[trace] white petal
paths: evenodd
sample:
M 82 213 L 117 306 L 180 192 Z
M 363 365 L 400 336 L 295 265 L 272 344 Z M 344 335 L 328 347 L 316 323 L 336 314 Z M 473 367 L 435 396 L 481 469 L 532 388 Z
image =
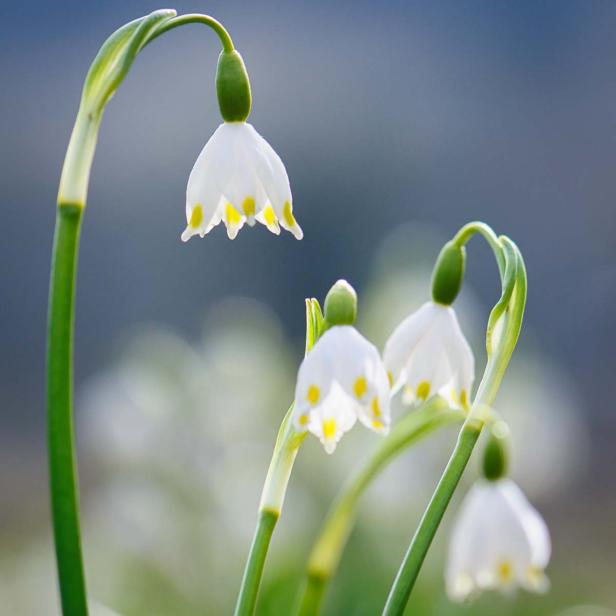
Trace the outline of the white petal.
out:
M 354 402 L 337 384 L 333 384 L 324 402 L 310 412 L 308 428 L 322 443 L 327 453 L 332 454 L 337 444 L 345 432 L 349 431 L 355 423 L 357 417 L 354 407 Z
M 469 492 L 461 507 L 452 532 L 446 571 L 446 580 L 448 593 L 452 599 L 462 599 L 475 588 L 482 589 L 498 588 L 509 593 L 517 584 L 536 591 L 544 590 L 548 582 L 542 571 L 549 559 L 549 535 L 544 522 L 515 484 L 506 478 L 495 482 L 478 481 Z M 473 584 L 468 583 L 469 577 Z
M 427 302 L 400 323 L 390 336 L 386 343 L 383 355 L 383 360 L 386 368 L 391 375 L 394 385 L 394 392 L 402 386 L 401 373 L 411 354 L 431 323 L 434 316 L 434 306 L 433 302 Z

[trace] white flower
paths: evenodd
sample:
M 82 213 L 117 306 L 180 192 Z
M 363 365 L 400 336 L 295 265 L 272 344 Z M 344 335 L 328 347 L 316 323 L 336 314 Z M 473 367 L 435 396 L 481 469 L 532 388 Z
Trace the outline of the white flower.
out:
M 508 478 L 495 481 L 481 480 L 474 485 L 463 502 L 452 532 L 445 576 L 448 595 L 453 600 L 461 601 L 473 593 L 481 590 L 494 589 L 510 592 L 518 585 L 536 593 L 548 590 L 549 582 L 544 572 L 550 558 L 551 544 L 548 529 L 540 514 L 534 509 L 518 486 Z
M 295 393 L 294 424 L 299 431 L 308 430 L 320 439 L 328 453 L 332 453 L 343 434 L 352 428 L 357 418 L 366 426 L 378 432 L 384 433 L 388 430 L 390 422 L 389 400 L 390 396 L 388 378 L 377 349 L 352 326 L 345 325 L 333 327 L 324 333 L 303 361 L 299 369 Z
M 271 146 L 257 132 L 252 125 L 245 122 L 222 123 L 206 144 L 195 163 L 188 181 L 186 206 L 187 226 L 182 235 L 183 242 L 198 234 L 202 237 L 222 221 L 226 226 L 229 239 L 234 239 L 246 221 L 251 227 L 256 220 L 267 226 L 270 231 L 276 234 L 280 234 L 280 226 L 290 231 L 299 240 L 304 234 L 295 219 L 292 209 L 292 197 L 288 177 L 283 163 Z
M 417 399 L 427 399 L 430 395 L 437 394 L 444 396 L 455 407 L 468 408 L 470 392 L 474 378 L 474 356 L 461 330 L 453 308 L 432 302 L 428 302 L 400 323 L 386 343 L 383 358 L 394 393 L 403 386 L 405 401 L 411 402 Z

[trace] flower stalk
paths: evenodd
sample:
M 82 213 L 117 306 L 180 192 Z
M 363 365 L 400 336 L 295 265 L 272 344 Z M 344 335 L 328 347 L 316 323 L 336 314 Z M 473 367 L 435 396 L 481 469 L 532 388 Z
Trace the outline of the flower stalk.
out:
M 462 411 L 451 409 L 441 397 L 434 397 L 422 403 L 418 409 L 398 422 L 367 462 L 348 484 L 333 504 L 314 545 L 308 561 L 305 584 L 299 606 L 300 616 L 310 616 L 318 613 L 328 584 L 336 570 L 353 525 L 359 500 L 375 478 L 394 458 L 408 448 L 441 428 L 463 421 L 465 416 Z
M 67 616 L 84 616 L 88 614 L 86 588 L 80 537 L 78 480 L 74 439 L 73 404 L 73 332 L 74 304 L 80 224 L 86 204 L 89 179 L 100 125 L 105 107 L 127 74 L 140 50 L 163 33 L 181 25 L 200 22 L 212 28 L 220 38 L 224 53 L 234 51 L 231 38 L 219 22 L 206 15 L 188 15 L 177 17 L 174 10 L 159 10 L 122 26 L 105 41 L 91 66 L 85 81 L 78 113 L 66 153 L 59 186 L 57 215 L 51 266 L 47 339 L 47 410 L 50 495 L 60 594 L 63 614 Z
M 471 223 L 459 232 L 454 241 L 463 246 L 477 231 L 484 236 L 494 251 L 501 275 L 503 289 L 501 297 L 489 316 L 486 340 L 488 359 L 486 368 L 468 417 L 463 426 L 452 454 L 407 551 L 390 591 L 383 612 L 384 616 L 401 615 L 404 611 L 424 560 L 441 521 L 475 446 L 485 422 L 485 410 L 492 404 L 520 334 L 526 298 L 527 282 L 523 259 L 516 245 L 506 236 L 496 238 L 489 228 L 481 223 Z

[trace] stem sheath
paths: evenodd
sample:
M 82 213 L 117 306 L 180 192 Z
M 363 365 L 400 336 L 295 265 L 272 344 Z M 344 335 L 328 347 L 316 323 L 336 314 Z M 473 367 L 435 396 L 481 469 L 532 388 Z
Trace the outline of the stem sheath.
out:
M 79 205 L 62 205 L 58 208 L 53 249 L 48 322 L 47 374 L 49 475 L 53 524 L 62 608 L 64 616 L 83 616 L 87 614 L 87 602 L 81 548 L 79 520 L 79 503 L 74 440 L 72 387 L 73 383 L 73 341 L 74 299 L 80 225 L 83 208 Z

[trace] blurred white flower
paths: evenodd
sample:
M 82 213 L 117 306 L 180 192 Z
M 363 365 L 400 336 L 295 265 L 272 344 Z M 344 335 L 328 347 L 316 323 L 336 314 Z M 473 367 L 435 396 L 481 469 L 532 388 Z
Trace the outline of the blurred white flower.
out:
M 468 408 L 470 392 L 474 378 L 474 359 L 473 354 L 460 328 L 454 309 L 434 302 L 428 302 L 402 321 L 390 336 L 385 346 L 383 358 L 394 393 L 404 386 L 404 400 L 409 403 L 418 399 L 423 400 L 435 394 L 443 395 L 454 407 Z
M 390 421 L 390 398 L 388 378 L 377 349 L 352 326 L 336 326 L 326 331 L 303 361 L 299 369 L 295 394 L 294 422 L 297 429 L 303 431 L 308 430 L 320 439 L 328 453 L 332 453 L 343 434 L 352 428 L 357 418 L 366 426 L 378 432 L 384 433 L 388 430 Z
M 508 478 L 495 481 L 481 480 L 475 483 L 464 500 L 452 531 L 445 575 L 448 596 L 453 600 L 461 601 L 478 591 L 493 589 L 509 592 L 520 586 L 530 591 L 541 592 L 546 591 L 550 583 L 544 573 L 550 557 L 551 545 L 548 529 L 542 517 L 528 501 L 518 486 Z
M 280 158 L 266 140 L 258 134 L 252 125 L 245 122 L 222 123 L 206 144 L 195 163 L 188 181 L 186 207 L 187 226 L 181 237 L 184 242 L 197 234 L 202 237 L 222 221 L 226 225 L 228 237 L 233 240 L 246 221 L 251 227 L 256 220 L 267 226 L 270 231 L 276 234 L 280 234 L 280 226 L 290 231 L 299 240 L 304 234 L 295 219 L 292 209 L 292 196 L 286 170 Z

